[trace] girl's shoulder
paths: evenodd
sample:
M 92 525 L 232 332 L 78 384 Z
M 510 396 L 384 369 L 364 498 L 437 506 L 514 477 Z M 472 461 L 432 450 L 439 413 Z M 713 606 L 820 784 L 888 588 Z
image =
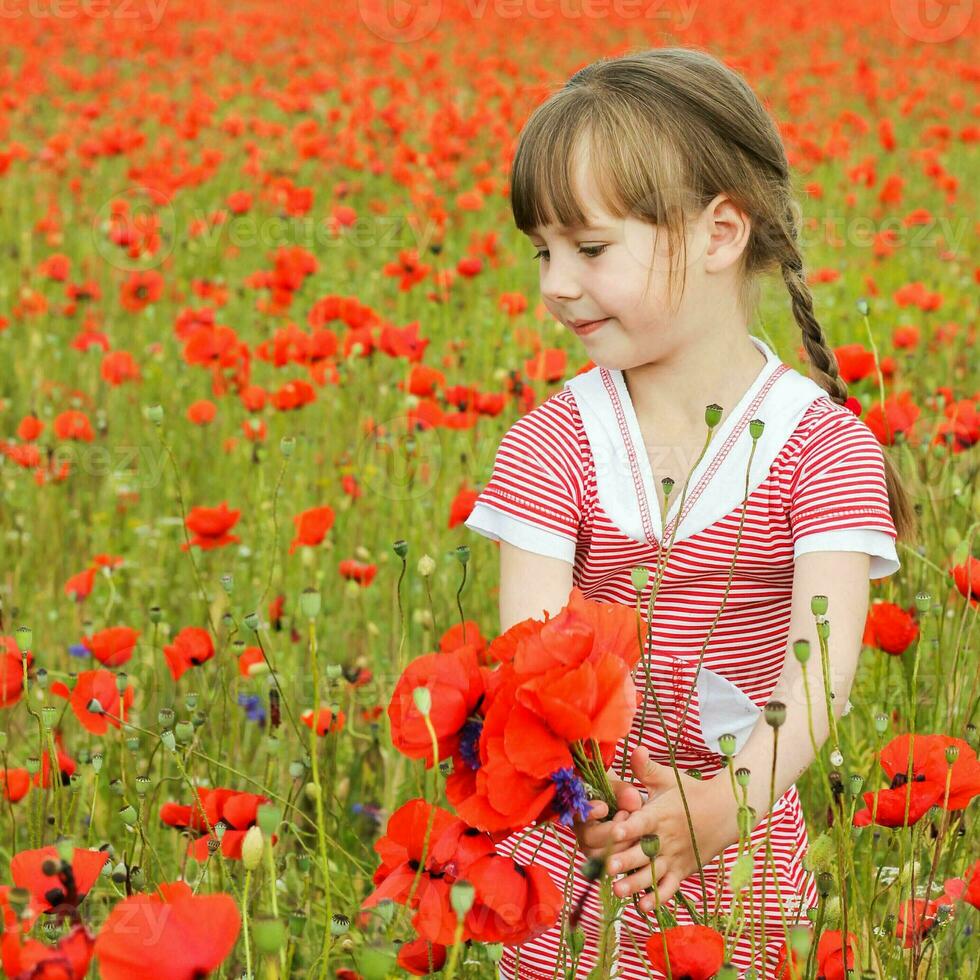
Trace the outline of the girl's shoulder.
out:
M 831 460 L 850 453 L 882 459 L 883 453 L 879 442 L 868 425 L 848 408 L 837 404 L 827 394 L 813 400 L 788 438 L 781 453 L 782 463 L 799 465 Z
M 524 452 L 536 458 L 549 461 L 560 467 L 582 473 L 588 465 L 589 444 L 582 418 L 573 393 L 569 388 L 563 388 L 548 397 L 514 422 L 503 436 L 501 447 L 518 452 Z

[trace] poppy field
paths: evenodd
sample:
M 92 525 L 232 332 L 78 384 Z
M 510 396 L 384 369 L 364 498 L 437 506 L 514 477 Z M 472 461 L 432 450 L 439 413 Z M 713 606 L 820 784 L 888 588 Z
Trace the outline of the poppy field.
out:
M 744 0 L 448 0 L 335 3 L 189 0 L 6 0 L 0 12 L 0 907 L 1 974 L 14 978 L 190 980 L 201 977 L 495 977 L 502 952 L 563 923 L 563 951 L 553 978 L 615 976 L 607 932 L 593 961 L 561 890 L 542 867 L 518 864 L 496 845 L 528 824 L 572 821 L 591 796 L 608 797 L 605 766 L 633 719 L 638 607 L 601 611 L 576 589 L 563 610 L 499 633 L 497 546 L 463 527 L 508 427 L 592 363 L 540 301 L 533 245 L 512 226 L 507 173 L 522 121 L 564 79 L 595 58 L 668 43 L 707 49 L 745 75 L 777 120 L 797 180 L 807 281 L 857 414 L 897 465 L 919 515 L 919 541 L 899 544 L 900 571 L 871 585 L 871 604 L 849 706 L 799 783 L 819 901 L 782 939 L 779 977 L 975 977 L 980 971 L 980 734 L 980 374 L 977 369 L 977 147 L 980 140 L 976 13 L 969 4 L 790 2 L 759 12 Z M 640 943 L 652 977 L 744 977 L 729 959 L 756 853 L 747 848 L 732 873 L 730 910 L 658 906 Z M 769 283 L 755 332 L 804 374 L 803 348 L 783 284 Z M 616 908 L 600 861 L 592 877 L 610 916 Z M 750 773 L 727 766 L 736 797 Z M 807 693 L 809 710 L 830 710 L 819 690 Z

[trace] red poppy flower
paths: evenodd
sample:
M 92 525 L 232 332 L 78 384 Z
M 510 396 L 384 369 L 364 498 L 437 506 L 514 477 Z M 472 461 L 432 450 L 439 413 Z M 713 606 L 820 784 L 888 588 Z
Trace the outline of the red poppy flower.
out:
M 836 357 L 841 378 L 848 384 L 853 384 L 872 374 L 875 370 L 875 358 L 873 353 L 867 350 L 859 343 L 853 343 L 834 348 L 833 352 Z
M 141 376 L 139 367 L 131 353 L 124 351 L 112 351 L 104 355 L 101 366 L 101 374 L 103 379 L 112 386 L 118 386 L 128 381 L 139 381 Z
M 886 602 L 874 602 L 869 609 L 863 639 L 864 645 L 873 646 L 891 655 L 900 655 L 915 641 L 919 631 L 918 626 L 910 614 L 895 604 Z
M 188 420 L 197 425 L 205 425 L 211 422 L 215 418 L 217 409 L 213 402 L 205 399 L 193 402 L 188 408 L 186 414 Z
M 434 765 L 432 739 L 424 718 L 416 707 L 414 692 L 417 687 L 427 687 L 431 702 L 429 720 L 436 734 L 439 760 L 445 759 L 456 751 L 463 739 L 472 736 L 473 745 L 479 736 L 479 720 L 471 720 L 485 695 L 485 670 L 479 667 L 475 647 L 461 647 L 448 653 L 434 653 L 421 656 L 410 663 L 397 682 L 388 707 L 393 745 L 403 754 L 414 759 L 424 759 L 427 769 Z M 463 731 L 469 725 L 471 730 Z
M 128 721 L 128 713 L 134 699 L 134 688 L 129 684 L 121 696 L 117 688 L 116 676 L 108 670 L 100 669 L 80 672 L 74 687 L 71 692 L 63 682 L 57 681 L 51 684 L 51 692 L 56 695 L 68 699 L 73 712 L 84 727 L 93 734 L 104 735 L 110 725 L 120 728 L 120 720 Z
M 854 945 L 857 939 L 853 933 L 848 933 L 845 966 L 845 952 L 841 932 L 837 930 L 826 930 L 821 933 L 815 954 L 816 966 L 816 976 L 822 980 L 847 980 L 853 970 L 855 959 Z M 788 958 L 785 941 L 780 950 L 776 968 L 776 976 L 781 980 L 802 980 L 806 963 L 806 957 L 800 957 L 790 949 Z
M 129 980 L 135 976 L 151 977 L 155 980 L 193 980 L 207 975 L 221 964 L 234 948 L 241 928 L 241 917 L 235 900 L 227 894 L 195 895 L 185 882 L 161 883 L 157 895 L 139 894 L 124 899 L 113 908 L 95 941 L 95 954 L 102 980 Z
M 445 945 L 431 943 L 421 938 L 400 945 L 397 956 L 397 965 L 412 975 L 421 976 L 438 972 L 444 967 L 447 957 L 447 949 Z
M 90 890 L 100 875 L 109 855 L 107 851 L 74 848 L 70 864 L 63 862 L 55 846 L 51 845 L 40 849 L 20 851 L 11 858 L 10 865 L 11 878 L 16 886 L 28 890 L 41 911 L 67 914 L 75 910 Z
M 0 771 L 0 784 L 4 798 L 13 803 L 19 802 L 31 788 L 31 780 L 28 771 L 24 768 L 11 768 Z
M 289 547 L 290 555 L 300 546 L 315 546 L 321 543 L 334 523 L 335 517 L 334 509 L 327 505 L 308 509 L 293 517 L 293 521 L 296 527 L 296 534 Z
M 112 569 L 122 566 L 124 563 L 124 558 L 121 556 L 115 556 L 105 553 L 100 553 L 93 556 L 92 561 L 93 566 L 98 567 L 102 567 Z
M 56 436 L 60 439 L 90 442 L 94 440 L 94 432 L 90 422 L 85 413 L 77 410 L 69 410 L 61 413 L 54 419 L 53 426 Z
M 174 681 L 178 680 L 191 667 L 203 664 L 214 656 L 214 648 L 211 636 L 207 630 L 197 627 L 184 627 L 175 637 L 173 643 L 164 646 L 164 654 Z
M 6 708 L 18 702 L 23 692 L 23 666 L 22 657 L 14 637 L 0 635 L 0 708 Z M 33 653 L 27 653 L 29 675 L 33 662 Z
M 879 400 L 869 408 L 864 420 L 882 445 L 894 445 L 898 433 L 909 439 L 914 438 L 914 425 L 921 413 L 920 408 L 915 404 L 909 391 L 904 391 L 896 396 L 890 396 L 885 399 L 884 410 Z
M 348 581 L 352 581 L 366 587 L 373 581 L 378 570 L 377 564 L 369 563 L 364 563 L 351 559 L 341 560 L 338 566 L 338 570 L 341 576 Z
M 239 656 L 238 661 L 239 674 L 246 677 L 251 676 L 253 672 L 252 668 L 260 664 L 265 668 L 265 660 L 261 648 L 256 646 L 251 646 L 245 648 Z M 256 673 L 262 672 L 256 669 Z
M 439 649 L 443 652 L 448 652 L 467 645 L 474 647 L 482 663 L 487 647 L 487 641 L 482 634 L 479 624 L 472 620 L 465 620 L 461 623 L 456 623 L 442 634 L 439 641 Z
M 226 502 L 222 502 L 219 506 L 212 508 L 198 506 L 191 509 L 185 521 L 187 528 L 194 536 L 190 542 L 182 544 L 182 551 L 196 545 L 203 550 L 209 550 L 240 541 L 239 537 L 228 533 L 238 520 L 241 514 L 241 510 L 229 510 Z
M 707 980 L 720 970 L 724 961 L 724 937 L 714 929 L 700 925 L 682 925 L 650 935 L 646 942 L 646 952 L 654 969 L 666 975 L 668 962 L 672 976 L 688 978 L 688 980 Z
M 81 602 L 91 593 L 94 583 L 97 568 L 91 567 L 70 577 L 65 584 L 64 591 L 67 596 L 74 601 Z
M 39 438 L 45 427 L 43 422 L 33 415 L 29 415 L 24 417 L 19 424 L 17 430 L 17 437 L 25 442 L 32 442 Z
M 329 707 L 322 707 L 317 710 L 316 721 L 316 735 L 322 736 L 332 732 L 338 732 L 342 730 L 345 719 L 344 712 L 340 711 L 335 714 Z M 301 721 L 308 727 L 312 729 L 314 725 L 313 718 L 313 709 L 308 709 L 301 714 Z
M 131 273 L 121 286 L 120 295 L 121 305 L 126 309 L 133 312 L 139 312 L 151 303 L 159 299 L 162 294 L 164 281 L 162 275 L 154 270 L 145 270 Z
M 94 940 L 83 926 L 76 926 L 52 947 L 33 939 L 24 940 L 20 931 L 13 928 L 6 931 L 0 941 L 0 950 L 4 974 L 12 978 L 35 978 L 39 980 L 82 980 L 87 975 L 93 951 Z
M 77 764 L 64 749 L 63 738 L 60 732 L 55 732 L 54 737 L 56 745 L 58 770 L 62 785 L 67 785 L 71 775 L 77 770 Z M 35 786 L 46 788 L 51 785 L 51 758 L 49 750 L 45 750 L 42 754 L 40 771 L 34 775 L 32 781 Z
M 933 804 L 943 806 L 948 766 L 945 754 L 947 746 L 954 745 L 960 750 L 952 769 L 946 809 L 953 810 L 965 808 L 973 797 L 980 794 L 980 763 L 975 752 L 966 741 L 942 735 L 905 735 L 897 737 L 881 750 L 880 763 L 891 780 L 889 788 L 862 794 L 867 808 L 854 814 L 854 826 L 865 826 L 871 823 L 874 802 L 877 797 L 876 824 L 891 827 L 915 824 Z M 908 780 L 907 774 L 910 740 L 912 745 L 912 779 Z M 906 804 L 908 808 L 907 823 L 905 817 Z
M 970 556 L 965 563 L 952 568 L 951 573 L 957 590 L 975 606 L 980 599 L 980 559 Z
M 903 948 L 910 948 L 917 943 L 922 941 L 936 924 L 936 917 L 940 904 L 947 904 L 942 902 L 923 899 L 904 900 L 899 907 L 894 936 L 903 940 Z M 952 914 L 953 906 L 949 909 Z
M 105 629 L 91 635 L 82 637 L 82 643 L 105 667 L 119 667 L 131 659 L 135 644 L 141 631 L 125 626 L 117 626 Z
M 963 878 L 947 879 L 944 885 L 944 898 L 953 901 L 962 900 L 980 910 L 980 858 L 965 872 Z
M 189 845 L 188 854 L 200 863 L 204 863 L 208 857 L 209 827 L 213 829 L 221 822 L 226 828 L 221 839 L 221 851 L 226 858 L 237 860 L 241 858 L 242 845 L 247 830 L 256 823 L 258 806 L 270 801 L 265 796 L 223 788 L 206 789 L 198 788 L 195 803 L 188 805 L 166 803 L 160 809 L 160 819 L 169 826 L 196 831 L 201 835 Z

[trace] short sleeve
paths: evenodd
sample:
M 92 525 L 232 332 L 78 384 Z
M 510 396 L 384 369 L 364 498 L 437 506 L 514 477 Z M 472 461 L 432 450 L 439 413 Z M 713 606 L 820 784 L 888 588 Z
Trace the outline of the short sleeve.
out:
M 464 526 L 495 541 L 503 540 L 525 550 L 574 563 L 579 529 L 582 521 L 584 487 L 581 445 L 574 410 L 562 391 L 552 396 L 512 425 L 500 442 L 489 481 L 477 498 Z
M 850 411 L 829 411 L 821 417 L 803 442 L 791 482 L 789 515 L 795 558 L 802 554 L 820 551 L 860 551 L 871 557 L 869 577 L 876 580 L 892 574 L 901 567 L 895 546 L 897 535 L 889 505 L 882 448 L 868 426 Z

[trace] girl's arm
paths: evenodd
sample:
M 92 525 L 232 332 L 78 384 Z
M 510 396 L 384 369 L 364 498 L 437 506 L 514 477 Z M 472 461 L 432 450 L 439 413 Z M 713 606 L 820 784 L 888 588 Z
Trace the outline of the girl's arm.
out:
M 564 560 L 527 551 L 501 539 L 499 543 L 500 573 L 499 604 L 500 632 L 505 632 L 512 626 L 528 618 L 543 619 L 544 609 L 553 617 L 568 603 L 573 583 L 573 565 Z
M 779 798 L 813 762 L 815 755 L 813 740 L 819 748 L 831 734 L 826 702 L 829 698 L 835 718 L 839 719 L 847 703 L 859 659 L 869 603 L 869 555 L 859 552 L 814 552 L 800 555 L 795 561 L 790 626 L 783 670 L 770 699 L 786 705 L 785 720 L 779 730 L 773 801 Z M 747 800 L 755 812 L 758 825 L 770 810 L 770 783 L 772 775 L 774 732 L 762 714 L 744 747 L 732 759 L 735 770 L 741 767 L 751 770 Z M 829 622 L 828 651 L 830 694 L 825 696 L 820 646 L 810 600 L 817 594 L 828 597 L 826 617 Z M 800 639 L 810 640 L 810 658 L 804 666 L 799 663 L 793 652 L 793 642 Z M 715 780 L 731 805 L 725 811 L 732 814 L 730 780 Z M 810 691 L 813 738 L 811 742 L 804 674 Z M 728 826 L 732 844 L 738 839 L 737 822 L 733 819 Z

